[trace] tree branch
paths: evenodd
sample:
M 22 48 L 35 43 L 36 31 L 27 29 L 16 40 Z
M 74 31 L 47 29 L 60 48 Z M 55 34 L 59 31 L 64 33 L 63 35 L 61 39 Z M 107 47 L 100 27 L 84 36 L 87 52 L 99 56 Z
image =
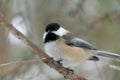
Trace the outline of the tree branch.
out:
M 10 32 L 16 37 L 20 40 L 22 41 L 28 46 L 36 52 L 38 56 L 42 59 L 42 61 L 52 68 L 53 68 L 63 75 L 64 77 L 72 80 L 87 80 L 84 78 L 79 76 L 69 69 L 67 68 L 65 68 L 60 65 L 50 57 L 47 55 L 39 48 L 29 40 L 29 39 L 16 29 L 10 24 L 7 22 L 1 12 L 0 15 L 0 26 L 4 28 L 9 32 Z

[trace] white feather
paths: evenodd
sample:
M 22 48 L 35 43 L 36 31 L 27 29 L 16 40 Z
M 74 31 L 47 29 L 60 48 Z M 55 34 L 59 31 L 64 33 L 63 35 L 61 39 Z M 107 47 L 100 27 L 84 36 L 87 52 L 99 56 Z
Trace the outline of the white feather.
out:
M 60 27 L 57 31 L 53 31 L 53 33 L 58 34 L 56 35 L 62 36 L 68 33 L 70 31 L 65 30 L 64 28 Z
M 60 60 L 60 54 L 58 53 L 59 51 L 56 45 L 56 41 L 53 42 L 45 43 L 44 47 L 45 51 L 49 56 L 55 58 L 53 59 L 57 61 Z

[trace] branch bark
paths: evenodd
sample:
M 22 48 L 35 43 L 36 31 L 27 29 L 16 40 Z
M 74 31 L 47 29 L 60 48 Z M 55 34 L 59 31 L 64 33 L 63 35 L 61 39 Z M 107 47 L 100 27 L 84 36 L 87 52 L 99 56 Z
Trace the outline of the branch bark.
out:
M 60 65 L 50 57 L 47 55 L 39 48 L 33 43 L 25 36 L 20 32 L 16 29 L 10 24 L 7 22 L 1 12 L 0 14 L 0 26 L 4 28 L 9 32 L 10 32 L 16 37 L 23 42 L 28 46 L 35 51 L 40 58 L 41 60 L 42 58 L 42 61 L 52 68 L 54 68 L 56 70 L 66 78 L 68 79 L 75 80 L 88 80 L 84 78 L 79 76 L 69 69 L 67 68 L 65 68 Z

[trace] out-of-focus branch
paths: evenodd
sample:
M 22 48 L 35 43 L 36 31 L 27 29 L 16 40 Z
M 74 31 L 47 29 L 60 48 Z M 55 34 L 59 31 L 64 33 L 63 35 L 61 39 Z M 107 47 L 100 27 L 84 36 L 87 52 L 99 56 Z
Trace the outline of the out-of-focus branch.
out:
M 99 19 L 88 25 L 88 28 L 94 28 L 94 27 L 99 25 L 106 20 L 112 19 L 116 18 L 120 16 L 120 10 L 117 10 L 110 12 L 103 15 L 104 16 L 99 18 Z
M 10 24 L 5 20 L 4 16 L 0 13 L 0 27 L 6 28 L 5 29 L 9 32 L 10 32 L 16 37 L 20 40 L 22 41 L 28 46 L 36 52 L 42 60 L 42 61 L 52 68 L 53 68 L 63 75 L 65 77 L 72 80 L 87 80 L 84 78 L 79 76 L 69 69 L 67 68 L 65 68 L 60 65 L 50 57 L 47 55 L 39 48 L 33 43 L 25 36 L 20 32 L 16 29 Z
M 120 16 L 120 10 L 114 10 L 114 11 L 104 14 L 103 16 L 91 23 L 86 26 L 87 27 L 86 30 L 83 31 L 79 34 L 87 34 L 85 33 L 89 32 L 89 30 L 92 30 L 97 27 L 101 26 L 103 22 L 107 20 L 111 20 L 116 18 Z

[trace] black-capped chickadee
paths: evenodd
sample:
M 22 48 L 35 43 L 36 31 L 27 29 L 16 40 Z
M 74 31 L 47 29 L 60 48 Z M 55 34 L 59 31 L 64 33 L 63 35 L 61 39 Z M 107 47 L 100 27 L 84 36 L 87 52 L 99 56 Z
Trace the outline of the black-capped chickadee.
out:
M 86 60 L 90 60 L 97 61 L 99 60 L 98 56 L 108 57 L 109 58 L 117 60 L 120 60 L 120 55 L 109 52 L 103 51 L 98 50 L 96 47 L 86 41 L 83 40 L 75 36 L 74 34 L 67 30 L 61 27 L 59 24 L 55 23 L 52 23 L 48 24 L 45 30 L 45 32 L 43 36 L 44 46 L 45 51 L 49 56 L 54 58 L 54 60 L 58 61 L 62 66 L 67 67 L 73 67 L 78 65 L 82 62 Z

